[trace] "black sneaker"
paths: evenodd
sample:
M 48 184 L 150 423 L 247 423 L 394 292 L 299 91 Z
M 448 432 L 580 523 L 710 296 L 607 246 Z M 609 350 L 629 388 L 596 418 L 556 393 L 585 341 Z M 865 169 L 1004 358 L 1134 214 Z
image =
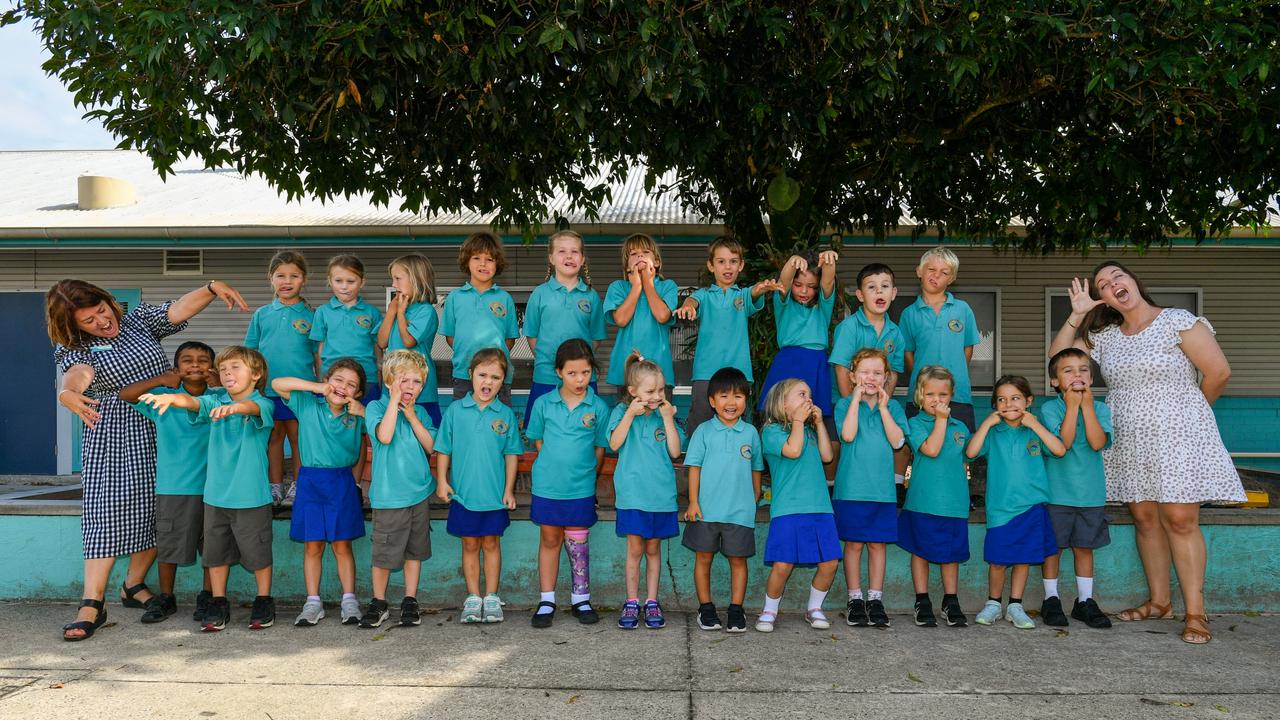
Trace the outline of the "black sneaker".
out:
M 144 611 L 140 622 L 149 624 L 161 622 L 177 612 L 176 598 L 172 594 L 162 593 L 156 593 L 144 603 Z
M 930 599 L 916 601 L 914 608 L 914 621 L 917 626 L 930 628 L 937 627 L 937 622 Z
M 1060 599 L 1057 595 L 1044 598 L 1040 610 L 1040 616 L 1045 625 L 1056 627 L 1065 627 L 1069 625 L 1069 621 L 1063 610 Z
M 230 604 L 226 597 L 211 597 L 206 611 L 201 622 L 201 628 L 203 632 L 215 632 L 223 630 L 230 619 Z
M 195 609 L 193 613 L 193 621 L 198 622 L 203 622 L 213 597 L 211 591 L 203 590 L 197 594 L 195 601 Z
M 719 630 L 723 627 L 715 606 L 713 603 L 704 603 L 699 606 L 698 617 L 698 624 L 700 629 L 708 631 Z
M 727 617 L 726 632 L 735 633 L 742 633 L 746 632 L 747 624 L 744 608 L 740 605 L 730 604 L 727 611 Z
M 868 615 L 866 603 L 862 598 L 848 600 L 847 607 L 846 620 L 848 625 L 856 627 L 867 627 L 870 622 Z
M 531 627 L 538 629 L 543 629 L 550 628 L 554 622 L 554 618 L 557 607 L 555 603 L 548 601 L 541 601 L 535 610 L 535 612 L 531 617 Z M 537 612 L 544 607 L 550 608 L 548 612 Z
M 881 599 L 874 599 L 867 602 L 867 611 L 868 619 L 872 626 L 877 627 L 890 627 L 891 624 L 883 603 Z
M 359 621 L 359 627 L 368 629 L 377 628 L 389 617 L 389 607 L 386 600 L 372 599 L 361 617 Z
M 421 616 L 419 606 L 415 597 L 407 596 L 402 601 L 400 608 L 400 620 L 399 624 L 402 626 L 417 626 L 421 624 Z
M 1082 602 L 1077 599 L 1074 604 L 1071 614 L 1072 618 L 1085 622 L 1089 627 L 1097 629 L 1105 629 L 1113 627 L 1111 621 L 1100 609 L 1095 600 L 1091 598 Z
M 250 630 L 259 630 L 269 628 L 274 624 L 275 618 L 275 607 L 274 598 L 270 596 L 256 596 L 253 602 L 249 624 Z
M 968 621 L 958 602 L 952 601 L 943 604 L 943 611 L 946 623 L 950 627 L 967 627 Z
M 589 601 L 584 601 L 571 605 L 571 611 L 581 624 L 593 624 L 598 623 L 599 619 L 598 612 L 591 606 Z

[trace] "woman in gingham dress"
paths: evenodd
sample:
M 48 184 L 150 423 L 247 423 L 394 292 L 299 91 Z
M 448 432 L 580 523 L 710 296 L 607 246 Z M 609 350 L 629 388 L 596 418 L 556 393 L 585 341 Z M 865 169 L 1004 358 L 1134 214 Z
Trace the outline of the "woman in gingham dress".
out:
M 120 598 L 126 607 L 143 607 L 153 596 L 142 582 L 155 557 L 155 426 L 117 397 L 119 388 L 170 370 L 170 362 L 159 341 L 183 329 L 186 322 L 217 299 L 248 312 L 248 307 L 235 289 L 216 280 L 160 306 L 142 303 L 125 315 L 109 292 L 81 280 L 61 280 L 45 295 L 49 337 L 55 343 L 54 358 L 64 376 L 57 400 L 83 420 L 85 427 L 82 447 L 84 598 L 76 621 L 63 627 L 64 639 L 78 640 L 90 637 L 106 618 L 103 601 L 110 572 L 117 556 L 130 555 L 127 578 Z

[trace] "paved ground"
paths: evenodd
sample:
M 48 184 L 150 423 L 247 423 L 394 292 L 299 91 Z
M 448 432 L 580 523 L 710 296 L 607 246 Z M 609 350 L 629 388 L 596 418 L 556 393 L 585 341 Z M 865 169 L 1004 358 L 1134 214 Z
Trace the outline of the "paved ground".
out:
M 889 630 L 855 629 L 840 623 L 827 631 L 811 631 L 796 614 L 784 614 L 774 635 L 700 632 L 692 616 L 672 613 L 666 630 L 622 632 L 608 615 L 599 626 L 580 626 L 565 614 L 547 632 L 530 629 L 526 612 L 512 610 L 502 626 L 462 626 L 448 609 L 426 616 L 422 627 L 364 631 L 339 625 L 332 617 L 310 630 L 288 626 L 294 608 L 282 608 L 281 625 L 258 633 L 245 629 L 248 610 L 234 609 L 233 626 L 217 636 L 196 633 L 187 608 L 161 626 L 137 624 L 140 611 L 110 606 L 111 623 L 89 642 L 63 643 L 56 631 L 73 613 L 71 605 L 55 603 L 0 603 L 0 718 L 379 718 L 555 718 L 807 718 L 811 717 L 946 718 L 1274 718 L 1280 715 L 1280 616 L 1223 616 L 1214 619 L 1215 640 L 1206 647 L 1188 647 L 1177 639 L 1178 622 L 1166 621 L 1119 625 L 1109 632 L 1086 629 L 1017 631 L 1005 622 L 992 628 L 918 630 L 901 616 Z

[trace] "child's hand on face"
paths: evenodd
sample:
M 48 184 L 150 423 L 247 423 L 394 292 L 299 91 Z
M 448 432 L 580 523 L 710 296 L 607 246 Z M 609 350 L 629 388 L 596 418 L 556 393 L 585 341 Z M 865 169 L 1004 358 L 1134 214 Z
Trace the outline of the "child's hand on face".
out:
M 809 415 L 809 404 L 806 400 L 806 402 L 797 403 L 791 410 L 787 418 L 792 422 L 805 422 Z
M 1080 391 L 1081 400 L 1082 404 L 1092 405 L 1094 399 L 1091 387 L 1085 384 Z
M 1005 416 L 1003 412 L 999 410 L 995 410 L 984 421 L 982 425 L 985 429 L 990 429 L 1003 422 Z
M 388 316 L 393 317 L 399 312 L 401 304 L 401 297 L 399 293 L 393 293 L 389 301 L 388 300 L 386 311 Z
M 935 417 L 946 419 L 950 417 L 951 413 L 951 409 L 948 402 L 938 400 L 934 402 L 933 409 Z
M 885 410 L 890 399 L 890 395 L 884 387 L 878 388 L 878 400 L 877 405 L 880 410 Z
M 822 423 L 822 413 L 821 408 L 811 402 L 808 405 L 808 419 L 815 423 L 815 425 Z
M 212 368 L 204 371 L 207 385 L 211 387 L 221 387 L 221 380 L 219 374 Z
M 1073 388 L 1069 388 L 1063 395 L 1063 400 L 1067 408 L 1078 408 L 1082 405 L 1083 396 L 1082 392 Z
M 645 414 L 648 408 L 647 404 L 637 397 L 633 397 L 626 410 L 626 414 L 635 417 Z
M 173 368 L 161 375 L 161 384 L 166 387 L 171 388 L 178 388 L 182 383 L 183 377 L 177 369 Z
M 834 266 L 838 259 L 838 253 L 833 250 L 828 250 L 820 253 L 818 257 L 818 261 L 819 267 L 826 266 Z
M 360 401 L 353 397 L 348 399 L 346 406 L 349 415 L 356 417 L 364 417 L 365 413 L 365 406 Z
M 662 418 L 667 419 L 674 419 L 676 415 L 676 407 L 664 398 L 660 403 L 658 409 Z
M 855 384 L 853 388 L 851 395 L 852 404 L 855 406 L 863 399 L 863 386 L 860 384 Z
M 1022 424 L 1030 429 L 1034 429 L 1040 425 L 1039 419 L 1032 413 L 1028 411 L 1021 412 L 1021 418 Z

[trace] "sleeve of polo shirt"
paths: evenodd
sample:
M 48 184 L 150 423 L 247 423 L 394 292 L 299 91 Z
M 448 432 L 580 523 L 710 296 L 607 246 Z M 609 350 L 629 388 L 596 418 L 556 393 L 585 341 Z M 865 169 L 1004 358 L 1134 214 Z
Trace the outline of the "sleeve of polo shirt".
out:
M 842 443 L 841 432 L 848 409 L 852 402 L 852 395 L 840 397 L 835 404 L 832 411 L 832 418 L 834 421 L 835 433 L 831 440 L 836 443 Z
M 193 425 L 200 424 L 207 424 L 211 422 L 210 413 L 212 409 L 222 404 L 227 395 L 220 393 L 207 393 L 196 398 L 199 406 L 198 410 L 190 413 L 190 420 Z M 169 411 L 174 411 L 171 407 Z
M 296 415 L 300 422 L 302 417 L 304 403 L 310 402 L 314 402 L 314 397 L 310 392 L 296 391 L 292 391 L 290 395 L 289 399 L 285 401 L 286 406 Z
M 898 323 L 902 338 L 902 352 L 915 352 L 915 332 L 912 320 L 912 306 L 908 306 L 900 315 Z
M 605 321 L 603 307 L 599 294 L 594 290 L 590 290 L 591 298 L 590 331 L 592 340 L 603 340 L 607 338 L 607 332 L 605 326 Z
M 506 420 L 508 425 L 504 440 L 503 455 L 521 455 L 524 451 L 524 447 L 520 435 L 518 424 L 515 416 L 514 411 L 508 411 Z
M 839 286 L 838 284 L 831 289 L 830 295 L 824 295 L 820 286 L 818 289 L 818 307 L 829 326 L 833 313 L 836 295 L 839 291 Z
M 752 452 L 751 465 L 753 471 L 764 471 L 763 444 L 759 432 L 752 426 L 750 431 Z
M 968 347 L 980 344 L 981 337 L 976 318 L 970 306 L 966 303 L 964 307 L 966 315 L 964 337 L 964 346 Z
M 1109 405 L 1102 401 L 1094 400 L 1095 413 L 1102 428 L 1107 436 L 1107 440 L 1103 450 L 1107 449 L 1111 447 L 1113 435 L 1112 412 Z
M 789 433 L 784 430 L 780 425 L 771 422 L 767 424 L 761 433 L 761 443 L 765 454 L 772 454 L 781 455 Z
M 684 449 L 687 442 L 688 438 L 682 425 L 677 420 L 674 424 L 676 428 L 678 438 L 682 449 Z
M 274 404 L 271 399 L 263 395 L 259 394 L 253 401 L 259 406 L 259 412 L 257 416 L 248 416 L 251 423 L 255 425 L 260 429 L 271 429 L 274 425 Z
M 526 305 L 524 319 L 523 336 L 531 338 L 538 338 L 540 331 L 540 318 L 542 310 L 542 304 L 543 286 L 538 286 L 531 295 Z
M 258 349 L 260 342 L 260 334 L 259 319 L 262 308 L 252 314 L 244 339 L 244 346 L 253 349 Z
M 426 340 L 428 336 L 434 334 L 438 326 L 438 320 L 435 307 L 428 302 L 419 303 L 420 309 L 408 323 L 409 333 L 419 344 L 419 350 L 425 355 L 429 357 L 431 348 L 420 347 Z
M 1038 414 L 1041 422 L 1051 433 L 1057 436 L 1061 436 L 1061 426 L 1062 422 L 1065 418 L 1065 406 L 1055 402 L 1049 402 L 1041 406 Z
M 545 405 L 544 399 L 548 396 L 544 395 L 535 400 L 525 432 L 526 437 L 531 441 L 534 441 L 543 439 L 545 422 L 543 409 Z
M 897 327 L 897 342 L 895 342 L 892 351 L 888 353 L 890 368 L 895 372 L 901 373 L 905 371 L 905 361 L 903 335 L 901 329 Z
M 380 327 L 383 316 L 383 312 L 376 307 L 370 306 L 371 313 L 373 319 L 368 333 L 376 338 Z
M 376 429 L 384 416 L 387 406 L 376 401 L 365 407 L 365 416 L 366 432 L 372 444 L 377 445 L 383 445 L 377 436 Z
M 620 424 L 626 412 L 626 407 L 622 402 L 618 402 L 614 407 L 610 414 L 607 424 L 607 433 L 610 437 L 613 432 Z
M 984 441 L 978 450 L 977 454 L 973 457 L 983 457 L 987 455 L 992 441 L 992 432 L 996 429 L 992 427 L 992 431 L 988 431 L 984 439 Z M 967 449 L 969 440 L 966 437 L 965 444 L 966 456 L 967 454 Z
M 313 317 L 312 328 L 309 337 L 312 341 L 325 342 L 327 334 L 327 322 L 326 320 L 327 314 L 322 307 L 316 310 Z
M 708 288 L 698 288 L 690 295 L 690 299 L 692 299 L 699 304 L 699 318 L 701 316 L 706 304 L 709 290 Z
M 609 449 L 609 434 L 608 423 L 603 423 L 597 422 L 594 427 L 595 433 L 595 447 Z M 607 404 L 597 396 L 597 402 L 596 407 L 597 419 L 608 410 Z
M 438 453 L 445 455 L 453 455 L 453 450 L 452 443 L 453 427 L 454 405 L 450 404 L 443 415 L 439 430 L 434 439 L 434 450 Z
M 455 337 L 455 320 L 456 310 L 454 309 L 455 301 L 454 294 L 451 292 L 445 299 L 443 312 L 443 316 L 441 320 L 440 333 L 447 337 Z
M 764 308 L 764 296 L 756 297 L 752 297 L 751 287 L 741 289 L 745 293 L 746 307 L 746 314 L 749 318 Z
M 833 335 L 829 364 L 847 368 L 852 359 L 853 352 L 850 325 L 849 321 L 843 321 L 837 325 Z
M 610 284 L 606 290 L 603 309 L 609 324 L 617 325 L 614 319 L 613 313 L 622 303 L 625 299 L 629 291 L 629 284 L 624 281 L 615 281 Z
M 908 439 L 908 444 L 913 452 L 919 454 L 922 446 L 932 432 L 934 421 L 933 417 L 922 411 L 910 419 L 906 428 Z
M 903 430 L 905 434 L 908 423 L 903 406 L 899 401 L 892 399 L 888 402 L 888 406 L 891 418 L 898 424 L 899 428 Z
M 143 402 L 130 403 L 130 405 L 133 409 L 153 423 L 158 423 L 160 419 L 158 411 L 153 407 Z M 168 412 L 187 412 L 171 408 Z M 158 394 L 154 390 L 153 393 Z
M 688 467 L 701 467 L 705 461 L 706 447 L 705 440 L 707 433 L 701 429 L 704 426 L 699 426 L 695 431 L 685 450 L 685 456 L 684 465 Z
M 507 314 L 505 319 L 506 329 L 506 339 L 515 339 L 520 337 L 520 331 L 517 320 L 517 315 L 516 310 L 512 296 L 508 293 L 505 299 Z
M 668 280 L 663 280 L 660 286 L 657 288 L 663 301 L 673 313 L 677 308 L 678 304 L 679 287 L 674 281 Z M 664 325 L 672 325 L 676 320 L 674 314 L 672 314 Z

